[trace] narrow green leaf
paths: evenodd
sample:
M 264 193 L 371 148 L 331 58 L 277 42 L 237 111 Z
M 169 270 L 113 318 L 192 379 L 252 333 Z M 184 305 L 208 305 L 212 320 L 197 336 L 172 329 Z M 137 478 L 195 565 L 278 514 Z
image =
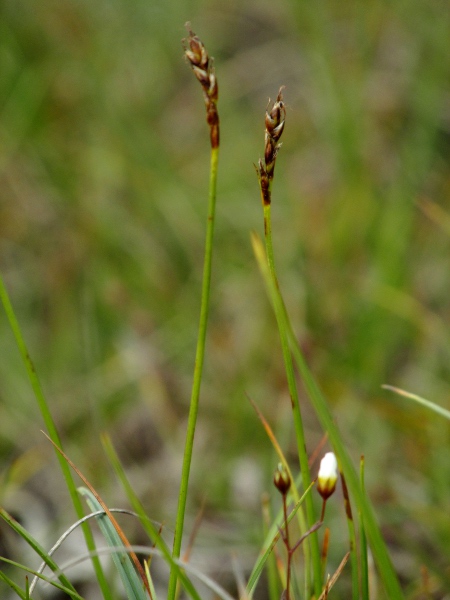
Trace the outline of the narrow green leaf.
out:
M 22 564 L 4 557 L 0 557 L 0 560 L 15 567 L 33 575 L 52 586 L 62 591 L 74 600 L 84 600 L 84 598 L 77 593 L 73 588 L 70 588 L 37 572 Z M 0 577 L 17 592 L 20 597 L 26 599 L 29 597 L 26 590 L 24 591 L 11 580 L 2 572 L 0 570 Z
M 28 596 L 27 595 L 27 591 L 25 590 L 21 590 L 23 589 L 19 586 L 12 580 L 2 571 L 0 569 L 0 579 L 4 581 L 22 600 L 27 600 Z
M 61 572 L 59 567 L 53 559 L 46 551 L 27 531 L 23 526 L 19 523 L 4 509 L 0 507 L 0 515 L 16 533 L 22 537 L 29 545 L 41 558 L 53 572 L 57 574 L 58 578 L 63 586 L 75 593 L 77 592 L 65 575 Z
M 369 600 L 369 581 L 368 558 L 367 541 L 364 521 L 361 510 L 358 510 L 359 521 L 360 539 L 361 572 L 361 596 L 362 600 Z M 364 457 L 362 456 L 360 460 L 360 482 L 362 494 L 366 494 L 365 488 L 364 471 Z
M 50 438 L 57 447 L 62 448 L 62 446 L 52 415 L 41 386 L 40 381 L 23 336 L 5 285 L 0 273 L 0 298 L 12 331 L 38 405 Z M 95 543 L 89 527 L 83 523 L 82 527 L 87 547 L 91 551 L 94 570 L 105 600 L 112 600 L 111 593 L 99 560 L 95 555 Z M 60 453 L 56 452 L 57 457 L 67 487 L 78 518 L 83 518 L 83 509 L 70 468 Z
M 410 399 L 427 408 L 433 411 L 447 419 L 450 420 L 450 411 L 432 402 L 412 393 L 408 392 L 396 387 L 389 385 L 383 385 L 382 388 L 388 390 L 392 391 L 406 398 Z

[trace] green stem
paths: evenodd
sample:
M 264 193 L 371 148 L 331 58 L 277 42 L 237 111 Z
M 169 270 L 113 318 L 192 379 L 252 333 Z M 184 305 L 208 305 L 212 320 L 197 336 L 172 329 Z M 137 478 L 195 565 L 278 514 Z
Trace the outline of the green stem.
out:
M 355 527 L 349 494 L 344 473 L 341 471 L 341 479 L 346 515 L 349 534 L 350 548 L 350 556 L 352 571 L 352 599 L 356 600 L 360 597 L 359 590 L 359 579 L 358 558 Z
M 358 510 L 359 519 L 360 541 L 361 569 L 361 596 L 362 600 L 369 600 L 369 581 L 368 558 L 367 541 L 364 520 L 362 510 Z M 360 482 L 362 495 L 366 495 L 364 476 L 364 457 L 362 456 L 360 460 Z
M 180 486 L 177 515 L 174 538 L 172 555 L 175 560 L 180 556 L 186 506 L 189 479 L 198 409 L 205 350 L 205 344 L 209 306 L 212 254 L 215 214 L 218 158 L 219 147 L 214 147 L 211 152 L 208 215 L 207 224 L 203 274 L 201 306 L 193 382 L 190 405 Z M 176 592 L 177 580 L 177 571 L 172 568 L 170 574 L 168 589 L 168 600 L 174 600 Z
M 283 314 L 285 309 L 283 305 L 279 306 L 279 302 L 282 302 L 281 295 L 277 293 L 276 297 L 277 301 L 275 309 L 288 385 L 292 406 L 294 425 L 298 449 L 303 488 L 307 489 L 311 481 L 304 431 L 291 351 L 290 352 L 289 335 L 284 323 Z M 271 203 L 263 203 L 264 215 L 264 224 L 266 251 L 270 273 L 272 277 L 274 287 L 279 290 L 275 267 L 272 237 L 271 216 Z M 314 580 L 314 589 L 316 597 L 320 596 L 322 585 L 322 574 L 320 552 L 317 533 L 313 532 L 303 547 L 306 554 L 310 543 Z M 315 515 L 312 496 L 308 494 L 305 500 L 306 513 L 308 528 L 312 527 L 315 522 Z
M 35 367 L 32 361 L 26 345 L 6 288 L 4 284 L 2 276 L 0 274 L 0 298 L 12 331 L 36 399 L 50 438 L 58 448 L 62 448 L 58 433 L 49 408 L 46 401 Z M 108 584 L 100 563 L 98 557 L 94 556 L 95 550 L 95 543 L 89 526 L 84 522 L 82 527 L 88 549 L 92 555 L 92 561 L 98 581 L 105 599 L 111 599 L 111 594 Z M 70 467 L 60 453 L 56 452 L 57 457 L 78 518 L 82 518 L 84 514 L 82 503 L 73 480 L 72 473 Z

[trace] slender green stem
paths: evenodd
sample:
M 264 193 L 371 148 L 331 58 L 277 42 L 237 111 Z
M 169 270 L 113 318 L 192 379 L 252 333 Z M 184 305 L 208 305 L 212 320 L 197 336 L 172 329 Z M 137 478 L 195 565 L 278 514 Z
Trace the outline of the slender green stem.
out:
M 267 583 L 269 600 L 279 600 L 280 592 L 278 583 L 276 557 L 272 551 L 267 560 Z M 262 499 L 263 526 L 264 528 L 264 540 L 269 536 L 270 526 L 273 521 L 270 510 L 270 502 L 268 494 L 265 494 Z
M 180 555 L 187 497 L 189 479 L 198 409 L 205 350 L 205 344 L 209 306 L 212 254 L 215 214 L 218 158 L 219 148 L 215 147 L 211 151 L 209 199 L 204 261 L 201 306 L 195 363 L 193 382 L 184 453 L 179 495 L 177 516 L 175 530 L 172 556 L 176 560 Z M 176 591 L 177 575 L 176 570 L 171 569 L 168 591 L 168 600 L 174 600 Z
M 277 293 L 275 309 L 289 391 L 291 400 L 302 480 L 303 488 L 307 489 L 311 481 L 304 431 L 292 356 L 290 349 L 289 336 L 283 319 L 284 307 L 281 296 Z M 278 280 L 276 275 L 272 237 L 271 216 L 271 203 L 263 203 L 264 215 L 264 224 L 266 251 L 270 273 L 273 281 L 274 289 L 279 290 Z M 310 544 L 314 581 L 314 589 L 316 597 L 320 596 L 322 585 L 322 574 L 320 552 L 317 533 L 313 532 L 304 545 L 305 554 Z M 316 522 L 312 496 L 308 495 L 305 500 L 306 515 L 308 527 L 311 528 Z
M 26 345 L 6 288 L 4 284 L 2 276 L 0 274 L 0 298 L 2 303 L 11 328 L 24 365 L 47 430 L 51 439 L 57 447 L 62 447 L 57 430 L 47 403 L 34 365 L 32 361 Z M 75 485 L 70 468 L 65 459 L 56 451 L 57 457 L 78 518 L 82 518 L 84 514 L 82 503 Z M 98 581 L 105 599 L 111 599 L 111 594 L 108 584 L 100 563 L 99 558 L 93 555 L 92 560 L 96 575 Z M 88 549 L 94 555 L 95 545 L 91 531 L 88 525 L 84 523 L 82 527 Z
M 359 590 L 359 579 L 358 558 L 356 538 L 355 527 L 351 505 L 345 476 L 341 471 L 341 480 L 348 528 L 350 545 L 350 556 L 352 571 L 352 599 L 356 600 L 360 597 Z
M 368 558 L 367 540 L 363 515 L 361 509 L 358 510 L 359 519 L 360 541 L 361 571 L 361 596 L 362 600 L 369 600 L 369 581 Z M 362 456 L 360 460 L 360 479 L 361 491 L 364 496 L 366 494 L 364 476 L 364 457 Z

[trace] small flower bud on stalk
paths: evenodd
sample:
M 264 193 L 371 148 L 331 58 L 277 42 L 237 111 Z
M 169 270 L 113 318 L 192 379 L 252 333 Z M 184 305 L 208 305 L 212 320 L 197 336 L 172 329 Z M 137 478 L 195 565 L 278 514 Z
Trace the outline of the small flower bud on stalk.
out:
M 185 56 L 195 75 L 202 87 L 206 107 L 207 117 L 207 122 L 210 128 L 211 148 L 219 148 L 219 118 L 216 104 L 218 99 L 218 86 L 214 71 L 213 60 L 208 54 L 202 42 L 190 28 L 190 23 L 185 23 L 188 30 L 188 38 L 183 40 L 183 44 L 185 51 Z
M 334 452 L 328 452 L 322 459 L 320 465 L 318 476 L 318 480 L 317 489 L 323 499 L 322 511 L 320 520 L 323 521 L 327 499 L 334 493 L 336 486 L 338 475 L 338 465 Z
M 284 497 L 289 490 L 291 485 L 291 480 L 289 474 L 281 462 L 279 464 L 274 474 L 274 484 L 275 486 Z
M 327 452 L 321 461 L 318 476 L 318 483 L 317 488 L 323 499 L 326 500 L 332 495 L 335 490 L 338 476 L 338 467 L 336 458 L 334 452 Z

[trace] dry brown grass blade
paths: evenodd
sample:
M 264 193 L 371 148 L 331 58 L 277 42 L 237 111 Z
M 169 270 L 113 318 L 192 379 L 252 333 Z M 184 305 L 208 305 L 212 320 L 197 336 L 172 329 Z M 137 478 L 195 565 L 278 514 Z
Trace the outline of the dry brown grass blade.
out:
M 201 523 L 203 519 L 205 506 L 205 501 L 203 498 L 202 504 L 199 511 L 197 515 L 188 541 L 186 550 L 184 553 L 182 558 L 183 562 L 188 562 L 199 530 Z
M 42 432 L 45 436 L 52 444 L 55 448 L 63 457 L 95 497 L 110 520 L 125 547 L 126 547 L 133 562 L 143 582 L 149 597 L 152 598 L 152 595 L 150 589 L 144 570 L 135 553 L 131 548 L 131 545 L 123 531 L 113 515 L 105 503 L 88 480 L 65 453 L 62 449 L 58 447 L 48 435 L 43 430 Z
M 324 600 L 328 597 L 328 593 L 334 585 L 341 574 L 345 566 L 349 559 L 350 555 L 350 551 L 345 555 L 340 564 L 333 575 L 327 579 L 327 582 L 324 590 L 320 596 L 318 600 Z
M 309 465 L 310 467 L 315 463 L 319 456 L 323 455 L 323 448 L 325 447 L 326 443 L 328 440 L 328 433 L 326 432 L 322 437 L 319 442 L 315 448 L 312 452 L 309 458 Z
M 247 395 L 248 399 L 254 409 L 264 428 L 280 460 L 285 467 L 292 481 L 293 481 L 292 474 L 290 470 L 282 450 L 269 424 L 264 416 L 254 401 Z
M 322 547 L 321 560 L 323 568 L 323 572 L 325 571 L 326 561 L 327 563 L 329 544 L 330 534 L 330 530 L 327 526 L 327 528 L 325 528 L 323 542 Z

